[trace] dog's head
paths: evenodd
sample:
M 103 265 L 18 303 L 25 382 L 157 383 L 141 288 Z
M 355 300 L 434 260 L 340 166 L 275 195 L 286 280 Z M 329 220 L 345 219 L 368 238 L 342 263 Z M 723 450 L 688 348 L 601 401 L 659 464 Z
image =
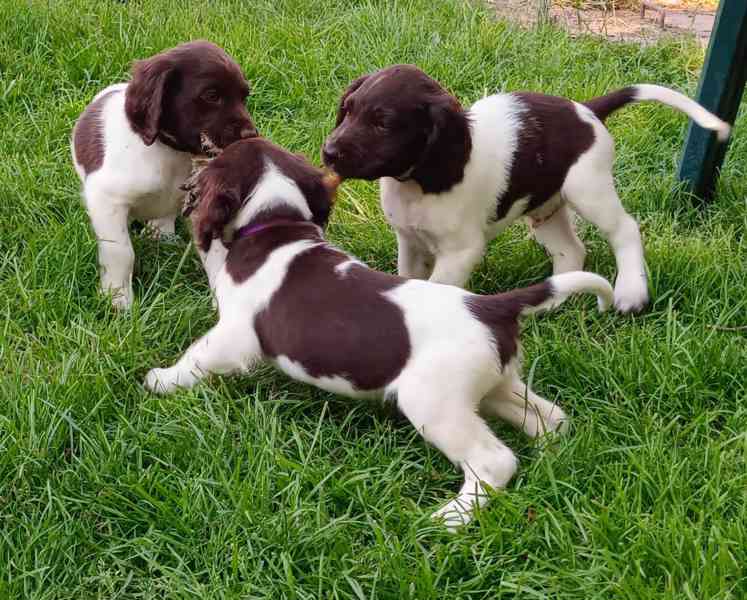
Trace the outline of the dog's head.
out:
M 326 139 L 322 152 L 323 162 L 345 178 L 377 179 L 384 176 L 426 178 L 444 168 L 443 161 L 466 163 L 471 145 L 467 117 L 458 101 L 438 83 L 413 65 L 396 65 L 356 79 L 343 94 L 339 106 L 335 128 Z
M 247 222 L 259 222 L 275 219 L 308 220 L 323 228 L 327 224 L 340 178 L 316 168 L 304 156 L 291 153 L 263 138 L 253 138 L 234 143 L 209 162 L 194 178 L 191 192 L 198 197 L 192 216 L 194 236 L 200 248 L 207 252 L 213 240 L 222 237 L 226 228 L 240 211 Z
M 132 128 L 142 139 L 146 145 L 151 145 L 157 139 L 178 150 L 197 154 L 201 153 L 200 136 L 205 133 L 218 147 L 224 147 L 237 140 L 256 136 L 257 132 L 244 103 L 249 93 L 249 86 L 238 64 L 219 47 L 207 41 L 195 41 L 183 44 L 147 59 L 135 62 L 132 69 L 132 79 L 126 91 L 125 111 Z

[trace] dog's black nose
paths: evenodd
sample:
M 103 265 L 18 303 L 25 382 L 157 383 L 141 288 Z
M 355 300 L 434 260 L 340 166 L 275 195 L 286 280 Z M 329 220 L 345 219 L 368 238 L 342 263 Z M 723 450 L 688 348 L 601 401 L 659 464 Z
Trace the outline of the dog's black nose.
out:
M 335 162 L 340 156 L 339 150 L 334 142 L 326 142 L 323 147 L 322 151 L 323 159 L 324 163 L 328 165 Z

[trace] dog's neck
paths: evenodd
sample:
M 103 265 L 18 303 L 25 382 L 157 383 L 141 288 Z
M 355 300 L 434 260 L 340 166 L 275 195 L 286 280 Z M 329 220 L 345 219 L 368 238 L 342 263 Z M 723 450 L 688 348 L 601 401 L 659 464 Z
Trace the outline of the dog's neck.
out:
M 273 228 L 284 227 L 302 227 L 307 228 L 312 227 L 318 230 L 318 227 L 311 221 L 303 217 L 303 215 L 294 208 L 286 204 L 280 204 L 273 209 L 269 209 L 262 212 L 257 215 L 250 221 L 238 227 L 234 225 L 233 229 L 232 241 L 234 242 L 241 239 L 253 237 Z
M 394 178 L 401 182 L 408 181 L 415 181 L 426 194 L 438 194 L 448 191 L 463 180 L 465 167 L 470 158 L 472 147 L 472 138 L 468 113 L 460 109 L 449 112 L 445 125 L 433 138 L 428 140 L 424 152 L 414 164 L 404 173 Z

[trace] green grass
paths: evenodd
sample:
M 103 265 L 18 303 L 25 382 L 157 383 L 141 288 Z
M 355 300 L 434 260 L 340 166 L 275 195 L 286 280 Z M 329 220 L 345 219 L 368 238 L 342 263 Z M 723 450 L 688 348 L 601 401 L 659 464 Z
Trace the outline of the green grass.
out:
M 642 224 L 653 293 L 653 307 L 639 318 L 595 313 L 591 299 L 580 299 L 524 325 L 525 369 L 540 393 L 559 402 L 574 417 L 571 433 L 553 448 L 532 442 L 502 424 L 495 428 L 522 459 L 517 477 L 469 529 L 451 537 L 429 521 L 428 514 L 458 490 L 460 474 L 390 408 L 362 404 L 301 386 L 267 368 L 250 377 L 215 379 L 193 390 L 163 399 L 146 394 L 139 383 L 149 367 L 173 362 L 214 320 L 205 279 L 183 225 L 180 244 L 160 245 L 136 234 L 136 303 L 130 315 L 116 315 L 97 291 L 95 248 L 69 157 L 68 137 L 74 119 L 99 89 L 126 77 L 129 62 L 191 38 L 208 37 L 233 53 L 254 85 L 249 107 L 262 133 L 318 162 L 318 148 L 333 122 L 339 92 L 356 75 L 394 62 L 416 62 L 468 103 L 493 90 L 531 89 L 583 99 L 625 84 L 654 81 L 694 94 L 703 52 L 690 42 L 666 41 L 648 49 L 568 37 L 558 30 L 522 31 L 493 20 L 489 13 L 458 1 L 255 0 L 251 2 L 5 0 L 0 6 L 0 312 L 0 599 L 161 598 L 624 598 L 738 599 L 747 596 L 747 393 L 747 252 L 744 235 L 747 218 L 747 118 L 738 121 L 717 197 L 705 211 L 695 211 L 673 177 L 686 125 L 684 116 L 654 104 L 629 108 L 609 119 L 618 147 L 617 182 L 625 204 Z M 379 212 L 375 184 L 345 183 L 329 229 L 329 238 L 382 270 L 395 271 L 395 242 Z M 537 281 L 550 272 L 549 261 L 520 224 L 494 242 L 470 285 L 487 292 Z M 584 228 L 589 268 L 612 278 L 615 266 L 608 246 L 591 228 Z

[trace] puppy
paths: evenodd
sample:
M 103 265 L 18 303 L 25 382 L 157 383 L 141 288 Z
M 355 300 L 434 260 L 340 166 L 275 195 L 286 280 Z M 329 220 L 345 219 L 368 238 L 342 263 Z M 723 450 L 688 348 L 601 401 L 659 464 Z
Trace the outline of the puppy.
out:
M 72 150 L 74 166 L 82 182 L 82 195 L 97 239 L 102 291 L 112 294 L 115 308 L 128 308 L 132 301 L 132 278 L 134 255 L 127 226 L 131 219 L 146 220 L 157 234 L 173 234 L 176 216 L 180 209 L 183 196 L 180 186 L 190 174 L 192 156 L 203 154 L 201 136 L 207 136 L 215 145 L 222 147 L 242 138 L 255 137 L 256 131 L 245 105 L 249 87 L 238 65 L 220 48 L 210 42 L 198 41 L 183 44 L 145 60 L 134 63 L 131 82 L 110 86 L 99 93 L 80 116 L 72 132 Z M 220 258 L 210 261 L 203 255 L 209 278 Z
M 625 211 L 616 193 L 612 173 L 614 153 L 613 141 L 603 122 L 608 115 L 630 102 L 656 100 L 685 112 L 702 127 L 716 131 L 720 140 L 728 138 L 730 126 L 679 92 L 655 85 L 635 85 L 583 103 L 534 93 L 497 94 L 484 98 L 465 111 L 453 96 L 414 65 L 396 65 L 356 79 L 341 96 L 335 128 L 327 138 L 322 151 L 324 163 L 346 178 L 380 179 L 380 199 L 385 215 L 397 234 L 399 275 L 463 286 L 489 241 L 519 217 L 528 216 L 536 237 L 552 257 L 554 274 L 583 269 L 585 249 L 576 234 L 569 207 L 602 230 L 614 250 L 618 272 L 615 288 L 615 307 L 622 312 L 640 311 L 648 302 L 648 288 L 641 239 L 636 221 Z
M 150 390 L 163 393 L 193 386 L 206 375 L 246 372 L 261 361 L 269 361 L 292 378 L 353 398 L 394 398 L 414 427 L 464 472 L 464 483 L 458 497 L 435 514 L 452 527 L 469 521 L 474 507 L 487 504 L 487 489 L 504 488 L 517 469 L 517 458 L 492 432 L 480 415 L 501 417 L 532 436 L 563 429 L 566 417 L 560 408 L 531 391 L 519 378 L 519 316 L 558 305 L 571 293 L 588 292 L 598 295 L 601 310 L 612 302 L 612 289 L 605 279 L 591 273 L 575 272 L 554 276 L 543 283 L 491 296 L 474 295 L 457 287 L 401 278 L 375 271 L 326 242 L 321 231 L 328 218 L 336 183 L 326 181 L 321 171 L 267 141 L 259 138 L 234 143 L 200 173 L 196 187 L 201 199 L 193 214 L 194 235 L 205 252 L 217 238 L 226 238 L 230 250 L 215 280 L 220 320 L 206 335 L 194 343 L 173 367 L 149 371 L 144 384 Z

